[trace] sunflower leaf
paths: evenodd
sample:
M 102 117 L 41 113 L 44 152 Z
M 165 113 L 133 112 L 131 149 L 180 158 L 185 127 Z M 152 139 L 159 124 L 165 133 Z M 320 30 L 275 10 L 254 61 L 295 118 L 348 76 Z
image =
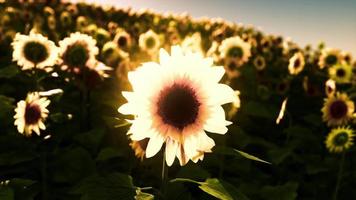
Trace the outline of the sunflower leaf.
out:
M 242 156 L 248 159 L 256 161 L 261 162 L 268 164 L 272 164 L 270 162 L 263 160 L 257 157 L 242 151 L 234 149 L 234 150 Z

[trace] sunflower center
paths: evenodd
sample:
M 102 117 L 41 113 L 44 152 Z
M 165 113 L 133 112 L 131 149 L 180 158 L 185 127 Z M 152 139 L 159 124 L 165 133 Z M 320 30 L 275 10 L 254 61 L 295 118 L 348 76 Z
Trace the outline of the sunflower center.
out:
M 344 146 L 347 142 L 349 138 L 348 134 L 345 132 L 341 132 L 339 133 L 334 137 L 333 141 L 334 145 L 339 146 Z
M 36 104 L 27 104 L 25 110 L 25 123 L 28 124 L 36 124 L 39 120 L 41 117 L 41 111 L 40 107 Z
M 237 66 L 235 62 L 230 62 L 228 65 L 228 69 L 232 71 L 236 69 Z
M 237 58 L 241 58 L 243 55 L 243 51 L 241 47 L 237 46 L 233 47 L 229 49 L 227 54 L 229 58 L 230 57 Z
M 296 69 L 300 67 L 301 63 L 300 59 L 296 59 L 294 65 L 295 70 Z
M 145 44 L 146 42 L 146 46 L 149 50 L 150 49 L 154 47 L 156 42 L 155 41 L 153 37 L 149 37 L 148 39 L 147 37 Z
M 343 69 L 337 69 L 336 74 L 338 77 L 344 77 L 346 74 L 345 70 Z
M 67 47 L 64 57 L 64 62 L 70 66 L 78 67 L 76 66 L 85 66 L 86 63 L 89 57 L 88 52 L 84 44 L 77 43 Z
M 47 49 L 42 43 L 36 42 L 29 42 L 25 44 L 24 49 L 24 55 L 26 59 L 34 63 L 39 63 L 47 59 L 48 55 Z
M 127 38 L 125 37 L 120 37 L 118 40 L 118 45 L 121 47 L 125 47 L 127 44 Z
M 158 102 L 158 115 L 162 118 L 164 122 L 181 130 L 185 127 L 195 122 L 197 118 L 200 104 L 194 91 L 191 87 L 181 84 L 175 84 L 170 87 L 162 91 L 160 94 Z
M 337 63 L 337 56 L 333 55 L 328 55 L 325 60 L 328 65 L 333 65 Z
M 347 113 L 347 108 L 348 110 L 346 103 L 344 101 L 340 100 L 337 100 L 333 102 L 330 107 L 330 113 L 332 117 L 338 119 L 344 117 Z

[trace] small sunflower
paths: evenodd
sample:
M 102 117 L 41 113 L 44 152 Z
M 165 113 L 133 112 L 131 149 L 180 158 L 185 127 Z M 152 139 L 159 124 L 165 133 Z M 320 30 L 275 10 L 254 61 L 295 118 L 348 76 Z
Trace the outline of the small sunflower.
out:
M 14 50 L 13 53 L 13 61 L 17 61 L 17 63 L 21 68 L 23 70 L 34 69 L 32 68 L 42 69 L 46 71 L 52 71 L 52 67 L 57 63 L 58 57 L 58 47 L 51 41 L 42 35 L 32 32 L 28 35 L 23 35 L 19 33 L 16 34 L 12 44 L 11 44 Z
M 345 93 L 336 93 L 336 95 L 332 95 L 327 97 L 325 100 L 324 105 L 322 109 L 323 117 L 322 115 L 323 121 L 327 122 L 327 126 L 343 125 L 351 119 L 354 111 L 354 104 Z
M 130 145 L 130 147 L 134 150 L 135 154 L 136 157 L 141 159 L 141 162 L 144 158 L 146 153 L 146 150 L 149 140 L 148 138 L 144 138 L 146 139 L 138 140 L 139 141 L 132 140 L 129 145 Z
M 326 81 L 325 84 L 325 92 L 327 96 L 334 95 L 336 91 L 336 84 L 334 80 L 330 79 Z
M 159 35 L 152 30 L 150 30 L 145 33 L 141 34 L 139 37 L 139 47 L 144 51 L 148 52 L 149 54 L 153 54 L 157 52 L 161 44 L 160 43 Z
M 353 76 L 352 68 L 350 65 L 346 64 L 337 64 L 329 68 L 329 74 L 330 78 L 336 82 L 337 83 L 342 84 L 346 83 L 350 83 Z
M 30 136 L 33 130 L 37 135 L 40 135 L 40 129 L 45 130 L 46 128 L 44 124 L 49 112 L 46 107 L 50 104 L 50 100 L 44 97 L 41 98 L 38 92 L 28 93 L 26 100 L 22 100 L 17 103 L 17 107 L 15 110 L 16 113 L 14 117 L 15 119 L 14 125 L 17 126 L 18 131 L 26 136 Z
M 303 54 L 301 52 L 297 52 L 290 58 L 289 63 L 288 70 L 289 68 L 289 73 L 293 75 L 297 75 L 298 74 L 304 69 L 305 61 Z
M 237 61 L 238 66 L 240 66 L 247 62 L 249 58 L 251 55 L 251 45 L 248 43 L 242 40 L 239 36 L 234 36 L 236 37 L 231 37 L 224 40 L 222 42 L 219 48 L 220 56 L 221 58 L 226 59 L 233 59 Z
M 352 129 L 348 127 L 339 127 L 331 130 L 331 131 L 328 135 L 325 141 L 326 146 L 330 153 L 339 153 L 343 152 L 348 149 L 353 145 L 353 137 L 355 136 Z
M 224 67 L 213 67 L 213 61 L 209 58 L 204 58 L 199 54 L 188 53 L 184 54 L 179 46 L 173 46 L 171 50 L 171 56 L 163 49 L 160 50 L 160 63 L 149 62 L 145 63 L 134 71 L 129 72 L 128 76 L 133 88 L 133 92 L 123 92 L 122 94 L 129 101 L 118 109 L 119 113 L 134 115 L 135 117 L 128 132 L 132 140 L 138 141 L 146 138 L 150 138 L 146 149 L 146 158 L 151 157 L 158 153 L 165 142 L 165 148 L 166 162 L 168 166 L 172 165 L 176 156 L 180 162 L 180 165 L 184 165 L 190 160 L 196 162 L 203 159 L 206 152 L 210 152 L 215 144 L 214 140 L 207 135 L 205 131 L 221 134 L 225 134 L 228 130 L 226 126 L 232 123 L 225 120 L 225 112 L 221 105 L 227 103 L 236 101 L 236 93 L 227 85 L 218 83 L 224 74 Z
M 116 34 L 114 38 L 114 41 L 120 49 L 127 50 L 130 48 L 132 43 L 130 34 L 125 31 L 120 29 Z
M 342 59 L 342 57 L 339 50 L 335 49 L 327 48 L 323 50 L 319 58 L 318 66 L 322 69 L 325 67 L 330 67 L 335 65 L 339 63 Z
M 197 32 L 189 36 L 185 37 L 183 41 L 182 42 L 181 46 L 184 53 L 190 52 L 197 53 L 201 53 L 199 54 L 203 55 L 202 42 L 201 34 Z
M 345 51 L 341 53 L 343 60 L 342 61 L 347 64 L 351 65 L 352 61 L 352 56 L 350 52 L 347 52 Z
M 265 69 L 266 65 L 266 62 L 263 56 L 258 55 L 253 61 L 253 63 L 255 67 L 258 71 L 260 71 L 264 69 Z
M 83 67 L 91 67 L 90 64 L 96 64 L 96 55 L 100 52 L 96 44 L 96 40 L 91 37 L 91 36 L 77 32 L 73 33 L 68 37 L 59 42 L 60 50 L 60 55 L 62 67 L 63 70 L 75 71 Z

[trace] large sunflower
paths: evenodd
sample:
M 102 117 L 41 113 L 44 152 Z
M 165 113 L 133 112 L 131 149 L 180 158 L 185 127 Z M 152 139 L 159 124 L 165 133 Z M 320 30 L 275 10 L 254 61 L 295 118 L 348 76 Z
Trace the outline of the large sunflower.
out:
M 354 104 L 345 93 L 336 93 L 336 95 L 331 95 L 326 98 L 322 109 L 323 117 L 322 115 L 323 121 L 325 121 L 330 126 L 339 125 L 343 125 L 350 120 L 354 111 Z
M 46 128 L 44 122 L 47 117 L 49 112 L 46 107 L 51 103 L 47 98 L 43 97 L 41 98 L 38 92 L 28 93 L 26 100 L 22 100 L 17 103 L 17 107 L 15 110 L 16 114 L 14 115 L 15 120 L 14 124 L 16 125 L 18 130 L 21 134 L 25 134 L 25 136 L 30 136 L 33 130 L 37 135 L 40 135 L 40 129 L 45 130 Z
M 11 44 L 13 48 L 13 61 L 17 61 L 17 64 L 23 69 L 21 70 L 26 70 L 34 68 L 41 69 L 48 71 L 52 71 L 52 67 L 57 63 L 58 57 L 58 47 L 51 41 L 42 35 L 32 32 L 28 35 L 23 35 L 19 33 L 16 34 L 14 40 Z
M 225 120 L 225 113 L 221 105 L 227 103 L 236 101 L 236 96 L 234 91 L 227 85 L 218 83 L 224 74 L 225 71 L 223 67 L 213 66 L 212 58 L 204 58 L 200 55 L 191 53 L 184 54 L 179 46 L 173 46 L 171 50 L 171 56 L 163 49 L 160 50 L 160 63 L 149 62 L 144 64 L 133 72 L 129 72 L 128 76 L 133 88 L 133 92 L 122 92 L 123 96 L 129 101 L 117 110 L 123 114 L 130 114 L 136 116 L 128 133 L 131 139 L 137 141 L 147 138 L 150 138 L 146 150 L 146 157 L 152 157 L 159 151 L 164 143 L 166 143 L 165 148 L 166 162 L 170 167 L 173 163 L 177 156 L 181 165 L 185 165 L 190 159 L 195 162 L 203 159 L 205 152 L 210 152 L 215 144 L 214 140 L 207 136 L 205 130 L 213 133 L 224 134 L 227 132 L 227 126 L 232 123 Z
M 350 148 L 353 144 L 353 136 L 354 138 L 353 130 L 347 127 L 339 127 L 331 130 L 326 139 L 325 142 L 327 149 L 331 152 L 340 153 Z

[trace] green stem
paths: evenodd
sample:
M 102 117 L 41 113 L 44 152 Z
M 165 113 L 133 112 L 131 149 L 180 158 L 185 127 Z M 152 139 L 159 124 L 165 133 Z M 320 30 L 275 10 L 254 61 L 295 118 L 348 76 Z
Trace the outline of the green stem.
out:
M 165 192 L 165 190 L 168 178 L 168 168 L 167 168 L 165 160 L 166 160 L 166 154 L 164 150 L 162 162 L 162 166 L 161 179 L 162 179 L 161 190 L 162 194 L 166 193 Z
M 343 171 L 343 167 L 345 159 L 345 152 L 343 152 L 340 164 L 339 169 L 337 180 L 334 193 L 333 200 L 337 200 L 339 190 L 342 178 Z

